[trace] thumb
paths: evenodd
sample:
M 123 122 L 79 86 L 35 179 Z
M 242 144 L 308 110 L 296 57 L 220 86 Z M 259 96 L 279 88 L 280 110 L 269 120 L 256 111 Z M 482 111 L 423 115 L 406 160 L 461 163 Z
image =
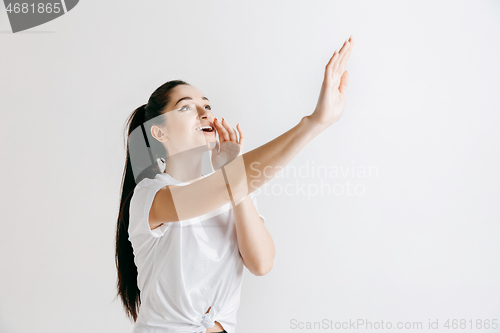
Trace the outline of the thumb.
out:
M 348 71 L 345 71 L 342 76 L 341 79 L 340 86 L 339 84 L 339 89 L 340 93 L 345 94 L 346 90 L 349 80 L 349 76 Z
M 217 154 L 218 154 L 219 146 L 219 142 L 217 139 L 215 142 L 215 145 L 213 149 L 212 150 L 212 157 L 214 153 Z

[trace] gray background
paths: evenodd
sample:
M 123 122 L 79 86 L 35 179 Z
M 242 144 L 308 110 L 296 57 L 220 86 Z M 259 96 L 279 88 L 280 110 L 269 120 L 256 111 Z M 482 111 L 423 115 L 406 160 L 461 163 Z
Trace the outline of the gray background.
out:
M 260 210 L 275 241 L 277 251 L 273 271 L 260 278 L 245 271 L 237 333 L 264 332 L 296 332 L 290 321 L 311 322 L 325 319 L 342 322 L 364 319 L 374 322 L 423 322 L 425 333 L 429 321 L 439 321 L 440 332 L 447 320 L 500 319 L 499 158 L 500 5 L 495 1 L 286 1 L 83 1 L 66 15 L 23 33 L 11 34 L 5 10 L 0 10 L 0 86 L 1 219 L 0 248 L 0 332 L 131 332 L 132 326 L 115 294 L 114 240 L 121 178 L 125 158 L 123 128 L 127 116 L 164 82 L 182 78 L 200 89 L 211 100 L 215 115 L 227 119 L 234 127 L 239 121 L 246 136 L 245 152 L 256 148 L 290 129 L 315 108 L 327 61 L 351 33 L 357 40 L 347 67 L 350 74 L 346 109 L 340 121 L 317 136 L 288 166 L 322 166 L 341 169 L 375 167 L 378 173 L 365 178 L 350 174 L 322 179 L 340 189 L 350 183 L 364 189 L 363 194 L 278 194 L 286 185 L 321 184 L 319 177 L 275 177 L 258 196 Z

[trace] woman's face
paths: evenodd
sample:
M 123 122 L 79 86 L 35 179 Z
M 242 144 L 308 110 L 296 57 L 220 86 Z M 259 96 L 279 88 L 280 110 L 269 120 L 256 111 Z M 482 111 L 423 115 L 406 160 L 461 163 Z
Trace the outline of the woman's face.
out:
M 213 125 L 214 116 L 212 112 L 210 103 L 200 90 L 190 85 L 178 85 L 171 90 L 170 101 L 165 108 L 165 120 L 164 125 L 160 128 L 162 133 L 157 133 L 156 137 L 160 136 L 159 140 L 164 144 L 169 156 L 178 153 L 202 146 L 206 146 L 211 149 L 210 142 L 216 142 L 216 131 Z M 204 131 L 199 128 L 205 126 L 212 126 L 211 131 Z M 154 136 L 154 129 L 152 129 Z

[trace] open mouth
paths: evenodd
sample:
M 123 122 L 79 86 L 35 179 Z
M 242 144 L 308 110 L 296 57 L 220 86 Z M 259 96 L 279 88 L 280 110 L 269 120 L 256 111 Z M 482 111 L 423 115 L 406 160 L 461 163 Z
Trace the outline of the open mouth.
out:
M 196 129 L 196 130 L 204 132 L 213 132 L 215 130 L 213 126 L 203 126 Z

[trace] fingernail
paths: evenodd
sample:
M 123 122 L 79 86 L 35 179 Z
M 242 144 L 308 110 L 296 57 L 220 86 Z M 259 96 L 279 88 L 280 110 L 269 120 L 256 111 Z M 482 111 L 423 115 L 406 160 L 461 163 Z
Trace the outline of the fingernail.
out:
M 222 121 L 224 121 L 224 118 L 222 118 Z

